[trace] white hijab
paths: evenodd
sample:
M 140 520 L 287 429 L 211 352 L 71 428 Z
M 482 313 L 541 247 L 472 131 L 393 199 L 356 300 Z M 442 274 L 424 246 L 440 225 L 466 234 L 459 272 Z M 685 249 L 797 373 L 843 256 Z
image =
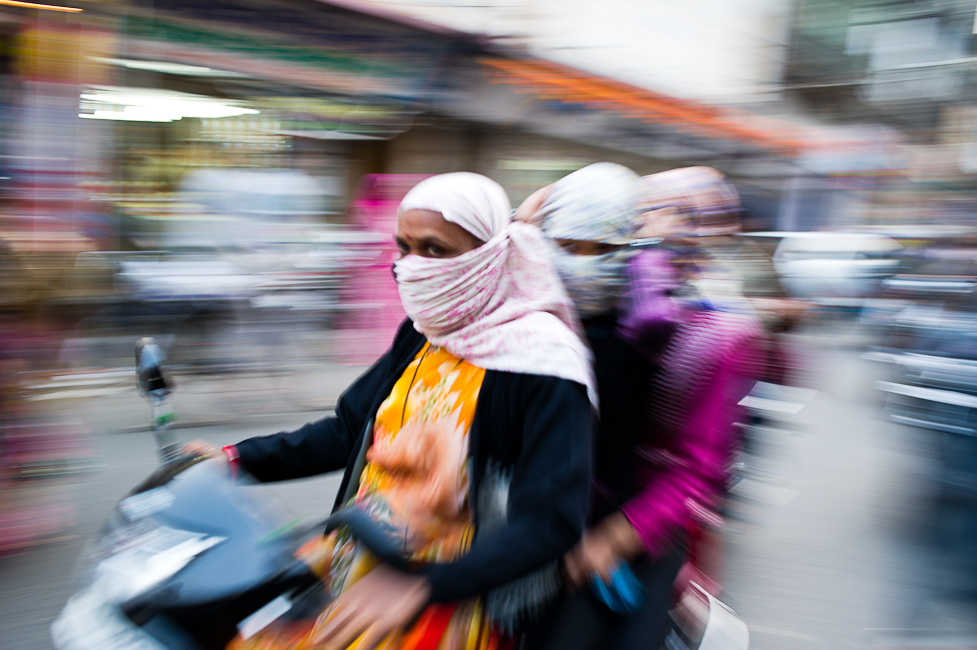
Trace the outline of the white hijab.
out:
M 520 373 L 547 375 L 568 379 L 586 386 L 592 403 L 597 404 L 589 349 L 581 339 L 574 309 L 551 263 L 548 243 L 538 228 L 510 220 L 511 206 L 502 187 L 487 177 L 466 171 L 430 177 L 417 185 L 403 198 L 398 213 L 418 208 L 440 213 L 446 220 L 462 227 L 485 244 L 456 258 L 431 259 L 409 254 L 395 263 L 395 273 L 402 302 L 416 329 L 432 343 L 481 368 Z

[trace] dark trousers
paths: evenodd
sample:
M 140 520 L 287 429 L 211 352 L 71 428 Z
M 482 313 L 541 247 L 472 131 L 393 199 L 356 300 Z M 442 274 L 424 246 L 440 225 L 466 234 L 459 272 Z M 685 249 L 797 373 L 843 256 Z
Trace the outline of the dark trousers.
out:
M 655 560 L 645 557 L 631 563 L 632 571 L 643 586 L 645 599 L 641 610 L 629 616 L 615 614 L 597 599 L 589 586 L 582 586 L 572 593 L 563 593 L 558 599 L 553 609 L 526 632 L 523 639 L 522 650 L 658 650 L 673 625 L 668 613 L 672 606 L 672 588 L 685 556 L 684 544 L 678 544 L 677 548 L 664 557 Z

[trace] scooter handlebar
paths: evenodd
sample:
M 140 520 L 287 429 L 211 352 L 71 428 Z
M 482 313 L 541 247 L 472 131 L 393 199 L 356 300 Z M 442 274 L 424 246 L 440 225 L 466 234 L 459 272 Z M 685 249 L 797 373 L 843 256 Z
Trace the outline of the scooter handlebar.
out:
M 410 568 L 402 553 L 384 532 L 379 525 L 362 510 L 353 505 L 337 512 L 315 526 L 324 528 L 323 533 L 327 534 L 342 526 L 347 526 L 355 537 L 361 542 L 375 555 L 386 564 L 394 568 L 408 572 Z

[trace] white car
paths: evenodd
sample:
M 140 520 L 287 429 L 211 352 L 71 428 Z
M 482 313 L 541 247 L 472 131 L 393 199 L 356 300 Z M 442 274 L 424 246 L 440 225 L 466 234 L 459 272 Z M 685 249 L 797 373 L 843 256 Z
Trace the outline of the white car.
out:
M 898 271 L 901 263 L 897 256 L 903 248 L 895 239 L 879 234 L 848 232 L 799 232 L 795 233 L 776 233 L 782 238 L 775 251 L 772 259 L 783 286 L 792 297 L 804 298 L 828 305 L 858 307 L 865 298 L 875 295 L 882 281 Z

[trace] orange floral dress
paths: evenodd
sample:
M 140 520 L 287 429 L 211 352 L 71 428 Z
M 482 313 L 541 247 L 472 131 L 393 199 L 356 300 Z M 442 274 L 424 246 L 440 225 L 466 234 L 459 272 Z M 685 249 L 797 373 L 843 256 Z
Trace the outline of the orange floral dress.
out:
M 468 553 L 474 532 L 467 499 L 469 483 L 468 439 L 485 371 L 426 343 L 379 407 L 375 421 L 373 440 L 353 503 L 371 515 L 404 550 L 405 558 L 415 563 L 448 562 Z M 391 634 L 380 647 L 401 650 L 492 650 L 510 647 L 511 641 L 492 628 L 480 598 L 429 606 L 410 629 L 401 635 Z M 327 583 L 332 594 L 339 595 L 376 566 L 378 561 L 343 528 L 302 548 L 300 552 Z M 239 637 L 228 647 L 234 650 L 309 650 L 308 629 L 289 632 L 269 630 L 244 641 Z M 278 641 L 263 645 L 258 637 L 273 637 Z M 357 642 L 348 647 L 355 650 Z

